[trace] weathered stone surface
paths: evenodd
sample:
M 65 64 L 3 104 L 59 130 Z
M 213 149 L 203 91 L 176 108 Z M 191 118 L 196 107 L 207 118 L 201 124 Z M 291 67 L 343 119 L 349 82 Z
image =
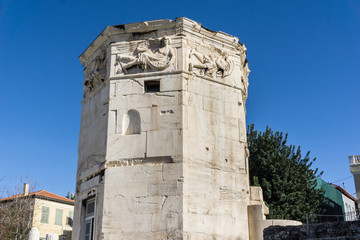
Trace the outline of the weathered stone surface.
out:
M 309 225 L 309 233 L 307 233 L 307 229 L 306 225 L 296 226 L 276 226 L 275 227 L 276 223 L 269 227 L 264 229 L 264 240 L 270 240 L 285 239 L 298 240 L 311 239 L 309 240 L 322 239 L 351 240 L 360 239 L 360 221 L 347 221 L 345 222 L 335 222 L 312 224 Z
M 85 205 L 89 199 L 95 198 L 94 239 L 173 239 L 226 239 L 230 240 L 249 239 L 248 215 L 247 206 L 251 203 L 248 173 L 245 110 L 249 71 L 246 59 L 246 48 L 237 38 L 224 33 L 207 30 L 198 23 L 185 18 L 178 18 L 174 21 L 162 20 L 107 27 L 80 57 L 85 72 L 84 91 L 79 148 L 76 202 L 75 206 L 73 240 L 82 239 L 84 235 Z
M 301 231 L 301 226 L 271 226 L 265 229 L 264 230 L 264 240 L 276 240 L 280 239 L 289 240 L 303 240 L 308 239 L 306 233 Z

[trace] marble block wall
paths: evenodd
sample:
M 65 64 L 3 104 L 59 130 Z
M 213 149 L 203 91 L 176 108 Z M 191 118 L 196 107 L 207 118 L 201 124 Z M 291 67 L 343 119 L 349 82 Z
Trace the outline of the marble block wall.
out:
M 82 105 L 73 235 L 73 239 L 104 239 L 108 240 L 165 239 L 249 239 L 248 207 L 251 203 L 248 173 L 245 110 L 249 71 L 246 58 L 246 47 L 237 38 L 222 32 L 214 32 L 204 28 L 198 23 L 186 18 L 178 18 L 174 20 L 160 20 L 107 27 L 81 55 L 80 60 L 84 67 L 84 89 Z M 87 203 L 95 200 L 94 214 L 89 214 Z

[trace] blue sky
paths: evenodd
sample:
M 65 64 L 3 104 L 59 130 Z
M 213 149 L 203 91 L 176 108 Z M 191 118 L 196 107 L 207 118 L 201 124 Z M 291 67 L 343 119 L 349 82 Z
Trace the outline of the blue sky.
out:
M 336 183 L 340 185 L 344 182 L 349 193 L 355 193 L 347 156 L 360 153 L 359 141 L 360 125 L 359 101 L 360 79 L 360 2 L 347 0 L 259 1 L 160 1 L 90 1 L 60 0 L 56 1 L 0 0 L 0 164 L 0 191 L 21 177 L 28 176 L 43 189 L 65 196 L 68 191 L 74 191 L 77 161 L 77 152 L 82 94 L 83 71 L 78 57 L 106 26 L 165 18 L 172 19 L 183 16 L 196 20 L 211 30 L 219 30 L 236 36 L 247 46 L 250 71 L 249 95 L 247 105 L 247 123 L 255 123 L 256 129 L 263 130 L 268 124 L 272 129 L 289 133 L 288 143 L 301 146 L 303 152 L 311 150 L 311 156 L 317 158 L 315 166 L 324 171 L 323 180 L 332 182 L 346 178 Z

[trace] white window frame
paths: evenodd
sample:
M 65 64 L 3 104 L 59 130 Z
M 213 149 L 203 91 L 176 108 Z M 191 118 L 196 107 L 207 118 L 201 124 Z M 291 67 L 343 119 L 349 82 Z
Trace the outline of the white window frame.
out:
M 84 217 L 85 215 L 84 224 L 84 240 L 93 240 L 94 238 L 94 219 L 96 207 L 95 198 L 93 198 L 88 200 L 87 200 L 85 204 L 85 210 Z M 89 214 L 87 213 L 88 207 L 92 202 L 94 205 L 93 209 L 94 208 L 93 212 Z M 89 224 L 89 232 L 87 232 L 87 224 Z
M 42 210 L 40 222 L 44 224 L 49 224 L 50 208 L 51 207 L 46 206 L 42 206 Z M 44 214 L 44 210 L 47 209 L 47 211 L 46 215 Z

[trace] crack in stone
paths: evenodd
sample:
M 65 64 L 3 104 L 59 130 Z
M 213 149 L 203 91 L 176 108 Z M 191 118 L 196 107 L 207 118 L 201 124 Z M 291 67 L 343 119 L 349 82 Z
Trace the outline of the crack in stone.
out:
M 168 196 L 167 195 L 163 196 L 165 197 L 163 200 L 162 204 L 161 209 L 163 209 L 165 203 L 168 198 Z
M 130 79 L 133 81 L 139 85 L 139 86 L 144 87 L 143 83 L 142 85 L 141 82 L 133 78 L 134 79 Z

